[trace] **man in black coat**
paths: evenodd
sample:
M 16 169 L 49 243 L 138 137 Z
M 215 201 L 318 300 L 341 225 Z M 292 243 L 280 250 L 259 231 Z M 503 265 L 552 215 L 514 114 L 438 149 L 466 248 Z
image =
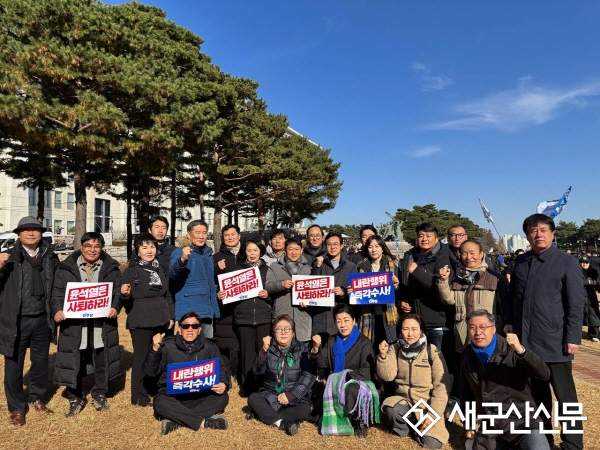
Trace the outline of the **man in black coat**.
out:
M 532 248 L 517 258 L 510 282 L 510 294 L 505 311 L 505 333 L 515 333 L 523 344 L 544 359 L 551 372 L 550 381 L 532 380 L 532 394 L 537 404 L 543 404 L 549 412 L 552 408 L 551 386 L 557 399 L 561 414 L 564 403 L 578 403 L 577 394 L 572 373 L 572 362 L 581 342 L 585 294 L 582 281 L 582 274 L 577 259 L 559 251 L 553 244 L 555 225 L 552 219 L 542 214 L 534 214 L 524 220 L 523 229 Z M 561 434 L 561 450 L 574 450 L 583 448 L 582 434 Z M 582 430 L 582 422 L 576 421 L 573 427 L 568 422 L 562 424 L 569 429 Z M 544 418 L 544 429 L 552 429 L 552 420 Z M 552 434 L 547 434 L 548 441 L 552 444 L 553 438 Z M 562 414 L 566 419 L 570 414 Z
M 23 388 L 23 372 L 26 349 L 30 348 L 31 367 L 29 373 L 29 403 L 36 411 L 53 414 L 43 403 L 48 383 L 48 366 L 49 346 L 54 330 L 54 324 L 50 315 L 50 300 L 55 272 L 59 261 L 53 251 L 42 242 L 42 233 L 47 230 L 33 217 L 25 217 L 19 221 L 18 227 L 12 231 L 18 234 L 18 240 L 14 247 L 4 253 L 0 253 L 0 353 L 5 356 L 4 389 L 8 405 L 10 423 L 19 426 L 25 425 L 25 417 L 28 407 Z
M 158 377 L 159 391 L 153 402 L 156 414 L 164 418 L 161 427 L 161 433 L 165 435 L 181 426 L 185 426 L 197 431 L 201 428 L 224 429 L 228 428 L 228 422 L 224 415 L 218 414 L 223 412 L 228 403 L 229 399 L 227 392 L 230 387 L 230 381 L 229 374 L 220 356 L 219 350 L 214 343 L 203 335 L 200 316 L 193 312 L 182 314 L 179 323 L 179 332 L 174 336 L 164 338 L 164 333 L 154 335 L 152 346 L 146 357 L 143 368 L 144 372 L 148 377 Z M 219 360 L 219 382 L 209 390 L 186 394 L 172 395 L 167 395 L 168 364 L 214 359 Z
M 166 238 L 169 227 L 169 221 L 163 216 L 157 216 L 149 220 L 149 226 L 148 231 L 158 242 L 156 258 L 168 275 L 169 269 L 171 255 L 176 246 L 167 243 Z
M 55 368 L 54 383 L 66 386 L 69 409 L 65 416 L 70 417 L 80 413 L 85 404 L 82 382 L 88 361 L 93 364 L 95 383 L 91 390 L 92 404 L 97 411 L 108 410 L 107 395 L 110 381 L 120 375 L 120 355 L 117 316 L 121 309 L 121 273 L 118 262 L 108 255 L 104 250 L 104 237 L 98 232 L 86 232 L 81 239 L 81 250 L 73 253 L 61 263 L 56 274 L 51 303 L 52 316 L 60 328 L 60 333 Z M 111 307 L 106 318 L 76 319 L 66 319 L 63 310 L 66 288 L 68 282 L 109 282 L 113 284 Z
M 351 255 L 350 260 L 357 265 L 364 259 L 362 251 L 364 250 L 366 251 L 365 245 L 367 240 L 370 236 L 377 235 L 377 230 L 374 226 L 370 225 L 363 225 L 359 230 L 359 236 L 361 240 L 361 246 L 355 253 Z

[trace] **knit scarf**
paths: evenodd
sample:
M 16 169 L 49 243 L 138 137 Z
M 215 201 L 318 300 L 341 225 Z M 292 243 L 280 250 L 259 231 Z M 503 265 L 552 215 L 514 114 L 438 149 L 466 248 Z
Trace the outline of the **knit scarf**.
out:
M 241 247 L 241 240 L 237 245 L 232 247 L 226 246 L 226 247 L 233 255 L 237 256 L 238 253 Z
M 284 255 L 283 260 L 285 268 L 290 275 L 296 275 L 299 271 L 302 265 L 301 261 L 301 257 L 298 261 L 294 262 L 293 262 L 288 259 L 286 255 Z
M 488 346 L 481 348 L 476 347 L 473 343 L 470 344 L 475 354 L 478 358 L 483 367 L 490 361 L 490 360 L 496 347 L 497 338 L 494 333 L 492 340 Z
M 422 332 L 420 337 L 418 341 L 412 344 L 408 344 L 403 338 L 398 338 L 399 347 L 402 354 L 406 359 L 410 360 L 414 360 L 424 347 L 426 344 L 426 335 Z
M 247 265 L 249 267 L 260 267 L 261 260 L 260 259 L 253 263 L 252 263 L 247 260 L 245 261 L 245 265 Z
M 280 350 L 281 354 L 277 365 L 276 384 L 275 389 L 277 393 L 281 393 L 285 390 L 286 378 L 286 364 L 288 367 L 292 367 L 294 363 L 293 353 L 290 351 L 291 347 L 291 343 L 285 348 Z
M 344 369 L 345 363 L 345 355 L 348 350 L 355 344 L 359 337 L 360 333 L 356 324 L 352 329 L 351 333 L 345 340 L 338 334 L 334 343 L 332 347 L 334 358 L 334 373 L 340 372 Z
M 372 341 L 374 335 L 373 333 L 374 319 L 372 311 L 372 306 L 364 305 L 361 309 L 361 315 L 358 323 L 361 333 Z M 397 308 L 395 304 L 386 304 L 385 307 L 385 319 L 388 326 L 394 328 L 396 327 L 398 321 L 399 315 Z M 394 263 L 383 256 L 380 261 L 380 267 L 385 271 L 394 273 Z M 370 269 L 370 264 L 366 258 L 364 261 L 359 264 L 358 268 L 360 273 L 368 272 L 369 270 L 365 270 L 365 266 L 369 266 Z
M 156 258 L 149 262 L 139 258 L 138 263 L 143 269 L 149 273 L 150 279 L 149 286 L 163 286 L 158 272 L 160 265 Z
M 372 381 L 347 380 L 350 370 L 344 370 L 341 372 L 332 374 L 328 377 L 323 397 L 323 413 L 321 425 L 321 434 L 324 436 L 334 436 L 351 435 L 355 433 L 350 419 L 345 413 L 345 406 L 346 402 L 345 393 L 346 388 L 352 384 L 359 384 L 359 390 L 356 402 L 354 406 L 350 412 L 357 420 L 361 421 L 367 425 L 375 423 L 379 423 L 379 395 Z

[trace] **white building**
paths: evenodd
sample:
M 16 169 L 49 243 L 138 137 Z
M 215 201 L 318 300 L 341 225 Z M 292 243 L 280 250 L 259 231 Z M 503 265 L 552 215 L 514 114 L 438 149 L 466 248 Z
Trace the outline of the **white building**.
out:
M 512 252 L 519 249 L 528 250 L 530 247 L 529 243 L 527 239 L 517 234 L 515 235 L 505 234 L 502 239 L 502 240 L 507 251 Z

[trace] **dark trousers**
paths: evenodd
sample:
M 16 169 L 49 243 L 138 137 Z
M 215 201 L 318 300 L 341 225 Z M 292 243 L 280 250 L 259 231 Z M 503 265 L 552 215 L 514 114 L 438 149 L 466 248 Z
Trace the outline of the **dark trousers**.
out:
M 543 381 L 535 379 L 531 379 L 531 388 L 533 398 L 538 406 L 543 404 L 549 413 L 552 413 L 553 402 L 552 404 L 551 386 L 559 404 L 559 411 L 554 412 L 562 416 L 563 409 L 562 405 L 566 402 L 571 402 L 578 403 L 577 394 L 572 374 L 572 361 L 559 363 L 546 363 L 551 372 L 550 381 Z M 561 449 L 566 450 L 579 450 L 583 449 L 583 438 L 582 434 L 563 434 L 561 430 Z M 543 414 L 541 414 L 545 430 L 552 430 L 552 421 Z M 576 427 L 571 427 L 570 423 L 565 424 L 568 429 L 583 430 L 582 421 L 576 421 Z M 552 434 L 547 434 L 548 441 L 552 444 L 553 440 Z
M 356 404 L 358 398 L 359 390 L 359 386 L 356 382 L 346 387 L 345 392 L 345 402 L 344 410 L 347 417 L 353 418 L 358 415 L 358 408 L 354 413 L 350 413 L 354 408 Z
M 91 390 L 91 394 L 92 398 L 97 398 L 100 396 L 106 396 L 108 392 L 109 384 L 106 371 L 105 348 L 103 347 L 96 349 L 89 349 L 80 350 L 80 367 L 76 377 L 76 388 L 66 387 L 68 401 L 83 400 L 83 378 L 87 372 L 87 362 L 93 362 L 95 383 Z
M 249 382 L 255 379 L 251 371 L 251 369 L 254 361 L 263 344 L 263 338 L 270 335 L 270 329 L 271 325 L 268 323 L 254 326 L 250 325 L 240 325 L 236 326 L 236 330 L 240 345 L 239 366 L 239 374 L 238 383 L 253 392 L 258 387 Z
M 204 419 L 219 413 L 223 412 L 229 401 L 229 397 L 226 393 L 222 395 L 211 393 L 207 395 L 190 399 L 184 399 L 164 394 L 158 394 L 154 399 L 153 403 L 155 412 L 160 416 L 176 422 L 181 425 L 195 430 L 199 429 Z
M 454 348 L 454 339 L 452 330 L 430 330 L 427 334 L 427 342 L 435 345 L 442 354 L 447 365 L 449 373 L 452 377 L 452 383 L 450 395 L 451 396 L 459 399 L 459 370 L 454 358 L 455 354 Z
M 167 331 L 165 326 L 153 328 L 138 328 L 130 330 L 133 347 L 133 352 L 131 378 L 131 403 L 135 405 L 145 406 L 149 405 L 150 401 L 149 395 L 155 395 L 158 388 L 156 378 L 147 377 L 143 374 L 142 369 L 143 363 L 152 343 L 153 336 L 158 333 L 164 333 Z
M 9 412 L 26 410 L 27 402 L 23 388 L 23 376 L 24 362 L 27 348 L 30 348 L 30 357 L 31 365 L 29 373 L 29 402 L 33 402 L 44 397 L 46 393 L 48 382 L 48 366 L 49 346 L 51 339 L 51 332 L 48 326 L 46 313 L 36 316 L 23 316 L 18 319 L 18 331 L 16 336 L 14 353 L 12 357 L 5 356 L 4 388 Z
M 274 410 L 269 403 L 261 394 L 256 392 L 250 395 L 248 399 L 248 404 L 260 421 L 268 425 L 271 425 L 277 421 L 280 420 L 292 422 L 301 422 L 307 420 L 311 411 L 311 406 L 309 403 L 301 402 L 296 405 L 289 405 L 283 406 L 277 411 Z
M 405 437 L 409 435 L 412 430 L 409 426 L 403 416 L 411 409 L 410 406 L 399 402 L 393 407 L 386 406 L 383 411 L 387 416 L 392 426 L 392 431 L 401 437 Z M 424 447 L 437 449 L 442 448 L 443 444 L 435 438 L 428 436 L 420 436 L 415 433 L 413 433 L 418 443 Z M 412 414 L 410 420 L 413 423 L 417 423 L 418 421 Z

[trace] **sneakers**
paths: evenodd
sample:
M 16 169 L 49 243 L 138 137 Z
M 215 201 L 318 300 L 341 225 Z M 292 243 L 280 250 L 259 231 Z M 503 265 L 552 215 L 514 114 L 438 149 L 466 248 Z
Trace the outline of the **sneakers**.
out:
M 247 420 L 251 420 L 255 419 L 255 413 L 252 411 L 245 413 L 245 419 Z
M 85 405 L 85 400 L 81 399 L 77 399 L 79 400 L 70 401 L 69 404 L 69 410 L 65 415 L 68 419 L 68 417 L 72 417 L 80 413 L 84 407 Z
M 227 418 L 223 415 L 214 415 L 210 417 L 205 419 L 204 424 L 204 428 L 211 429 L 217 429 L 224 430 L 228 428 L 228 423 Z
M 593 342 L 600 342 L 600 339 L 595 337 L 590 340 Z
M 101 411 L 107 410 L 109 408 L 108 405 L 106 396 L 102 395 L 97 396 L 99 397 L 94 398 L 93 397 L 91 402 L 95 409 L 100 412 Z
M 164 419 L 161 423 L 161 435 L 166 435 L 171 432 L 181 427 L 179 424 L 173 421 L 168 419 Z
M 282 420 L 279 425 L 279 429 L 284 430 L 288 435 L 293 436 L 297 434 L 299 430 L 299 424 L 295 422 L 291 422 Z
M 368 427 L 361 421 L 355 425 L 354 430 L 354 436 L 358 438 L 367 438 L 368 434 Z

